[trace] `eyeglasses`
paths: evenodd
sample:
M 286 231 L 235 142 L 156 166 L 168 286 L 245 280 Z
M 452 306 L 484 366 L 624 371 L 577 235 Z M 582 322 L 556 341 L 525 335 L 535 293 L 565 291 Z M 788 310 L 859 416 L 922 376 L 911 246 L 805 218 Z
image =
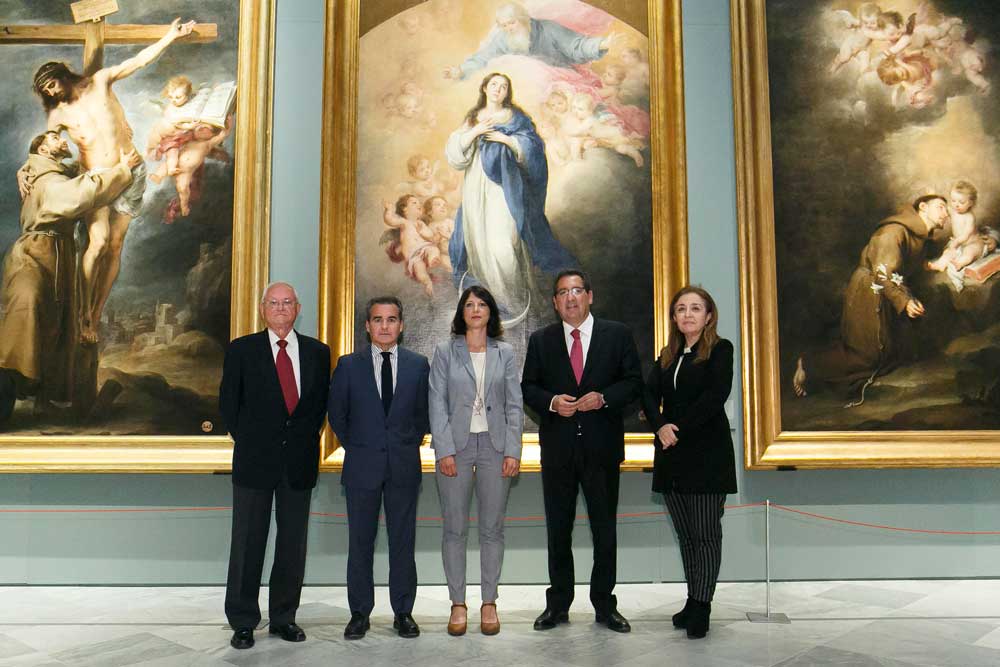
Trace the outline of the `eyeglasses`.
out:
M 556 291 L 555 295 L 559 298 L 564 298 L 571 293 L 574 296 L 578 297 L 582 295 L 587 292 L 586 288 L 577 286 L 570 288 L 563 288 Z
M 271 309 L 276 309 L 280 306 L 283 306 L 287 308 L 291 308 L 298 303 L 295 299 L 286 298 L 281 300 L 274 299 L 270 299 L 264 302 L 265 306 Z

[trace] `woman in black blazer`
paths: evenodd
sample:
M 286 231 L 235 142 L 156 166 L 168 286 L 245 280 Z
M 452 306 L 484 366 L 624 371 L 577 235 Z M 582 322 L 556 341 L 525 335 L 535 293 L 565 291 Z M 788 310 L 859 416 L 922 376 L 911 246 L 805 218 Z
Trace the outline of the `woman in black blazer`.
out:
M 721 562 L 722 519 L 726 494 L 736 492 L 735 456 L 725 405 L 730 393 L 733 375 L 733 345 L 717 335 L 717 309 L 711 296 L 701 287 L 686 286 L 674 296 L 670 305 L 671 321 L 669 341 L 648 376 L 643 394 L 643 410 L 656 434 L 653 491 L 663 493 L 678 538 L 688 590 L 688 598 L 683 610 L 673 616 L 674 627 L 686 629 L 689 638 L 703 638 L 708 631 L 711 606 Z

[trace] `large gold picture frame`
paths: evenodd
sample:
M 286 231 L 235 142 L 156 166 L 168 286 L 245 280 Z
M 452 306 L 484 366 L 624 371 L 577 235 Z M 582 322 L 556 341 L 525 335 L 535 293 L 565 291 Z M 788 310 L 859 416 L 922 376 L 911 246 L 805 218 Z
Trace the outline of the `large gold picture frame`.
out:
M 230 337 L 247 334 L 260 328 L 257 299 L 268 279 L 270 205 L 271 136 L 275 5 L 273 0 L 235 0 L 238 5 L 239 25 L 236 115 L 234 160 Z M 182 436 L 60 436 L 0 437 L 0 472 L 15 473 L 50 472 L 81 473 L 200 473 L 227 472 L 231 469 L 232 441 L 228 435 Z
M 356 0 L 327 0 L 324 96 L 323 144 L 327 147 L 322 166 L 319 302 L 319 333 L 330 346 L 334 358 L 354 350 L 355 242 L 358 142 L 359 43 L 363 33 L 421 1 L 401 0 L 372 3 Z M 593 0 L 589 3 L 634 26 L 649 39 L 650 98 L 653 226 L 652 230 L 654 341 L 657 349 L 665 343 L 668 329 L 667 310 L 671 294 L 687 281 L 686 174 L 680 0 Z M 651 434 L 629 433 L 626 437 L 626 459 L 621 468 L 637 471 L 650 466 L 653 458 Z M 322 470 L 339 470 L 344 459 L 334 436 L 327 432 L 322 449 Z M 522 470 L 537 471 L 541 468 L 537 434 L 525 434 Z M 421 459 L 425 472 L 434 471 L 434 458 L 425 441 Z
M 765 0 L 733 0 L 731 4 L 732 59 L 735 129 L 740 278 L 745 465 L 747 469 L 816 468 L 988 467 L 1000 465 L 1000 432 L 989 430 L 789 430 L 782 425 L 782 400 L 791 400 L 780 384 L 790 379 L 786 361 L 785 376 L 781 374 L 779 344 L 779 300 L 777 292 L 775 224 L 777 196 L 774 179 L 777 159 L 772 146 L 772 101 L 781 99 L 783 93 L 773 94 L 769 80 L 768 25 Z M 812 9 L 794 4 L 795 15 Z M 831 3 L 832 9 L 842 9 L 841 3 Z

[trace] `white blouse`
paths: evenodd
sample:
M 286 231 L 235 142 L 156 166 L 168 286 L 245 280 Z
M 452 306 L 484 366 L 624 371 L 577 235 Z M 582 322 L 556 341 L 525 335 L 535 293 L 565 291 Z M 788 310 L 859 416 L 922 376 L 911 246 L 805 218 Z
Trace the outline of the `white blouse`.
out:
M 675 368 L 675 371 L 673 379 L 674 388 L 676 391 L 677 385 L 677 378 L 684 356 L 682 355 L 678 360 L 678 362 Z M 682 354 L 688 354 L 692 351 L 690 347 L 685 347 Z
M 476 397 L 473 406 L 473 411 L 470 426 L 470 433 L 481 433 L 489 430 L 486 414 L 485 395 L 485 373 L 486 351 L 482 352 L 470 352 L 476 377 Z

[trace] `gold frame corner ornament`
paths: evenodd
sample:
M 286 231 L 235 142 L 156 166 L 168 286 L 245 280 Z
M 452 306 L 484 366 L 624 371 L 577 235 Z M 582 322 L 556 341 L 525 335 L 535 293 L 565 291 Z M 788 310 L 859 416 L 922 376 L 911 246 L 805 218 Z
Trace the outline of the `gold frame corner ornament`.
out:
M 356 136 L 361 0 L 326 0 L 323 106 L 323 145 L 337 148 L 325 151 L 321 169 L 320 251 L 319 267 L 319 336 L 330 345 L 334 359 L 353 350 L 355 247 L 354 237 L 357 141 Z M 645 3 L 648 20 L 650 63 L 650 109 L 652 130 L 649 144 L 652 148 L 654 341 L 656 349 L 665 344 L 668 330 L 667 311 L 671 294 L 688 281 L 686 152 L 681 27 L 681 0 L 625 0 Z M 630 433 L 626 435 L 626 457 L 622 470 L 644 470 L 652 466 L 652 434 Z M 344 456 L 328 427 L 321 446 L 321 471 L 340 471 Z M 527 472 L 540 471 L 540 454 L 537 434 L 525 434 L 521 470 Z M 426 437 L 421 453 L 424 472 L 434 471 L 434 459 Z
M 275 26 L 275 0 L 239 0 L 238 93 L 236 106 L 234 201 L 232 249 L 231 319 L 230 330 L 232 337 L 248 334 L 260 327 L 257 299 L 268 278 L 270 204 L 271 142 Z M 227 435 L 195 436 L 0 436 L 0 473 L 201 473 L 230 472 L 232 458 L 232 439 Z
M 779 467 L 822 468 L 990 467 L 1000 465 L 1000 433 L 993 431 L 790 431 L 782 430 L 774 229 L 774 205 L 765 0 L 732 0 L 730 8 L 739 249 L 744 437 L 744 465 L 749 470 L 775 469 Z

